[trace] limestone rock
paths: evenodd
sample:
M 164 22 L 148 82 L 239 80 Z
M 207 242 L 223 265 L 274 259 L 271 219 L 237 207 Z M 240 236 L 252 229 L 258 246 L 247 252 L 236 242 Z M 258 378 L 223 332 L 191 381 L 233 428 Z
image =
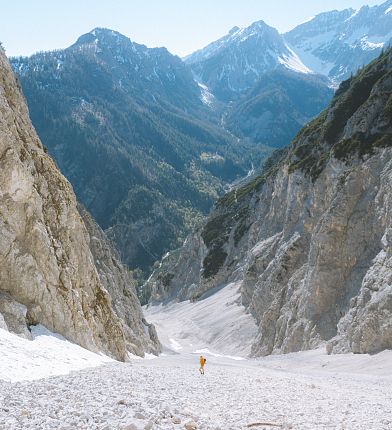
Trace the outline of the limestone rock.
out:
M 215 288 L 233 281 L 241 282 L 242 305 L 255 317 L 259 330 L 251 352 L 256 356 L 310 349 L 328 342 L 328 352 L 375 352 L 392 347 L 392 139 L 392 50 L 389 50 L 350 80 L 342 84 L 329 108 L 301 131 L 286 151 L 279 151 L 266 165 L 263 172 L 245 185 L 230 192 L 220 199 L 206 224 L 184 244 L 183 248 L 168 256 L 150 278 L 152 301 L 202 299 L 206 292 L 213 293 Z
M 90 350 L 104 352 L 120 360 L 126 360 L 128 348 L 131 352 L 142 354 L 157 347 L 146 335 L 140 336 L 143 329 L 141 310 L 131 291 L 123 306 L 118 304 L 127 282 L 116 258 L 102 270 L 97 270 L 89 245 L 92 241 L 78 212 L 75 196 L 69 183 L 61 174 L 41 144 L 31 124 L 27 108 L 5 54 L 1 49 L 0 54 L 0 300 L 1 326 L 28 337 L 28 324 L 41 324 Z M 103 253 L 108 260 L 109 250 Z M 116 306 L 111 305 L 116 300 Z
M 186 423 L 185 424 L 184 426 L 186 430 L 196 430 L 198 428 L 197 423 L 194 422 L 194 421 L 190 421 Z
M 156 354 L 160 352 L 161 347 L 156 332 L 155 327 L 144 319 L 141 307 L 133 283 L 129 270 L 122 263 L 120 257 L 114 246 L 88 212 L 82 205 L 78 204 L 78 209 L 89 235 L 89 244 L 99 276 L 102 285 L 108 292 L 111 298 L 111 304 L 114 311 L 121 321 L 126 343 L 127 350 L 137 355 L 142 356 L 147 352 Z

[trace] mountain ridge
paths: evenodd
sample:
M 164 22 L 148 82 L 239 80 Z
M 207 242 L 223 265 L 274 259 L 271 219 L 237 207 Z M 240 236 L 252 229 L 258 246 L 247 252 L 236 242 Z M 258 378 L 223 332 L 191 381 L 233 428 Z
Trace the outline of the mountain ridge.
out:
M 349 9 L 338 11 L 325 12 L 317 15 L 312 19 L 296 27 L 283 35 L 288 44 L 294 49 L 305 64 L 314 71 L 326 75 L 336 84 L 345 79 L 376 57 L 382 50 L 390 45 L 392 40 L 392 14 L 386 11 L 391 11 L 392 1 L 388 0 L 382 4 L 371 7 L 365 6 L 357 10 Z

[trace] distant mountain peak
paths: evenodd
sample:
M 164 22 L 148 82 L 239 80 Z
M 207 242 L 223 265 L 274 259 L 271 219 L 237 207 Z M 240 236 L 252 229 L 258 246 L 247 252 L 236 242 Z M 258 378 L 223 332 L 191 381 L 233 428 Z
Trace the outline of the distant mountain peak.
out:
M 392 0 L 389 0 L 380 5 L 370 6 L 364 6 L 357 10 L 351 8 L 340 11 L 335 10 L 317 15 L 312 19 L 298 26 L 284 35 L 285 39 L 293 50 L 297 53 L 303 63 L 314 71 L 327 76 L 337 84 L 359 68 L 368 63 L 378 55 L 382 49 L 387 47 L 392 42 Z
M 250 37 L 256 38 L 265 37 L 269 37 L 273 40 L 275 38 L 280 38 L 278 31 L 274 28 L 265 23 L 265 22 L 261 20 L 253 23 L 249 27 L 238 28 L 238 30 L 232 33 L 229 33 L 230 39 L 239 43 L 243 43 L 247 41 Z
M 73 46 L 89 44 L 96 43 L 109 43 L 107 42 L 118 44 L 122 42 L 129 43 L 133 43 L 128 37 L 114 30 L 105 28 L 97 27 L 87 33 L 82 35 L 81 35 Z
M 259 20 L 246 27 L 233 27 L 228 34 L 185 58 L 185 62 L 191 66 L 198 80 L 209 87 L 215 95 L 224 100 L 235 98 L 253 86 L 263 73 L 282 67 L 302 73 L 311 73 L 310 69 L 305 66 L 294 52 L 287 45 L 277 30 L 267 24 L 263 20 Z

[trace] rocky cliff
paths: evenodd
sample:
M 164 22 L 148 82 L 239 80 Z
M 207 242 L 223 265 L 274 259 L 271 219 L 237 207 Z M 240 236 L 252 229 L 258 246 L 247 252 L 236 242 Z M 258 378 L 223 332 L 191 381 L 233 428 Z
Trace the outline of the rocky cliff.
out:
M 220 199 L 205 226 L 188 239 L 182 248 L 166 257 L 144 287 L 152 290 L 152 301 L 202 299 L 205 292 L 234 280 L 241 282 L 242 305 L 254 316 L 259 328 L 251 352 L 256 356 L 310 349 L 327 342 L 328 352 L 344 352 L 373 353 L 392 346 L 392 65 L 392 53 L 390 49 L 352 78 L 342 83 L 328 109 L 302 129 L 289 147 L 276 153 L 266 164 L 262 173 L 244 186 L 233 190 Z
M 31 124 L 27 108 L 6 56 L 1 49 L 0 54 L 0 326 L 30 338 L 29 325 L 41 324 L 92 351 L 102 351 L 120 360 L 126 360 L 127 351 L 141 355 L 146 351 L 156 351 L 159 347 L 154 330 L 142 321 L 141 308 L 131 288 L 125 271 L 103 235 L 91 218 L 84 214 L 89 233 L 79 214 L 73 190 L 67 180 L 63 177 L 39 140 Z

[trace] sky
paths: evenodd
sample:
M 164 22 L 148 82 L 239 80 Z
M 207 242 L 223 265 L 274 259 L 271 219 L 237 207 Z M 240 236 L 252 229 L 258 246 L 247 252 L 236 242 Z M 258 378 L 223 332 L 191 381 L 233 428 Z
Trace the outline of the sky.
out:
M 145 44 L 149 47 L 164 46 L 171 52 L 182 57 L 202 47 L 224 35 L 234 26 L 242 27 L 261 19 L 281 32 L 285 32 L 318 13 L 335 9 L 339 10 L 351 7 L 357 9 L 366 4 L 370 6 L 383 3 L 383 0 L 226 0 L 0 0 L 0 40 L 9 56 L 30 55 L 35 52 L 69 47 L 81 35 L 86 33 L 97 27 L 106 27 L 120 32 L 136 42 Z

